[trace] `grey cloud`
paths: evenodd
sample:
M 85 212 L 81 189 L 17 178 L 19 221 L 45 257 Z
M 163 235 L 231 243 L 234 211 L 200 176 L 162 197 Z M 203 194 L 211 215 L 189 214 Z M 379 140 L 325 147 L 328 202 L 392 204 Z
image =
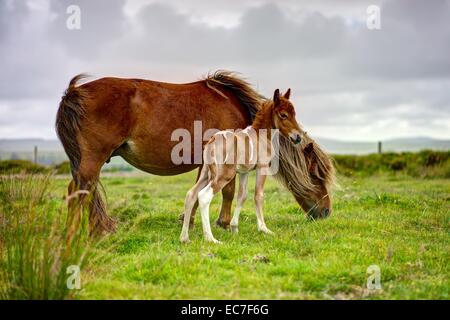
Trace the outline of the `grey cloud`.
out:
M 444 120 L 450 118 L 450 61 L 447 57 L 450 48 L 449 1 L 392 0 L 388 1 L 346 1 L 336 10 L 328 0 L 311 3 L 286 0 L 274 3 L 269 1 L 253 1 L 251 5 L 228 1 L 218 2 L 218 8 L 209 3 L 203 7 L 198 0 L 191 2 L 169 1 L 170 5 L 155 1 L 143 6 L 135 17 L 124 14 L 125 1 L 51 0 L 49 13 L 33 10 L 22 1 L 14 2 L 14 6 L 8 8 L 5 1 L 0 3 L 0 48 L 2 52 L 0 86 L 0 99 L 10 112 L 21 116 L 13 117 L 17 128 L 23 128 L 25 123 L 45 126 L 46 122 L 35 121 L 25 116 L 42 109 L 43 119 L 53 119 L 60 96 L 70 78 L 76 73 L 89 72 L 100 76 L 125 74 L 130 76 L 175 81 L 182 78 L 188 81 L 217 68 L 234 69 L 249 77 L 262 93 L 269 96 L 275 88 L 285 89 L 291 86 L 300 121 L 307 126 L 328 134 L 337 131 L 359 132 L 376 137 L 390 122 L 422 127 L 424 133 L 433 132 L 438 125 L 443 135 L 450 136 L 450 129 Z M 222 12 L 239 12 L 239 24 L 233 28 L 213 27 L 205 23 L 193 22 L 192 14 L 206 13 L 214 16 Z M 366 7 L 373 2 L 382 4 L 382 30 L 370 31 L 365 27 Z M 78 4 L 82 11 L 82 30 L 72 32 L 66 28 L 66 9 L 69 4 Z M 28 107 L 24 102 L 24 98 L 41 102 Z M 13 131 L 14 124 L 10 123 L 7 131 L 1 130 L 5 135 Z M 391 130 L 392 134 L 399 134 L 400 127 Z

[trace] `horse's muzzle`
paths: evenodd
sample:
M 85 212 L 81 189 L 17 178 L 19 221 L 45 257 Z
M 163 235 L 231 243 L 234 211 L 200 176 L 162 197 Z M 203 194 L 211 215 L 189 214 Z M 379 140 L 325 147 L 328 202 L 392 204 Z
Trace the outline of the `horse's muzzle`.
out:
M 296 136 L 292 138 L 291 136 L 291 139 L 294 144 L 299 144 L 301 142 L 301 138 L 300 134 L 296 134 L 298 135 L 294 135 Z
M 316 209 L 314 210 L 310 213 L 310 217 L 314 219 L 321 219 L 326 218 L 330 215 L 331 211 L 331 210 L 327 208 L 324 208 L 320 209 Z

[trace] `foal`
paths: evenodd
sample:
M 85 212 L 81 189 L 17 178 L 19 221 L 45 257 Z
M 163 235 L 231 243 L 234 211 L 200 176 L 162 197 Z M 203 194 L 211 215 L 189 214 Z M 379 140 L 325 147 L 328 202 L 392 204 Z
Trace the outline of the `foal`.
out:
M 203 230 L 206 241 L 221 243 L 212 235 L 209 218 L 209 208 L 212 198 L 239 173 L 239 188 L 236 207 L 231 223 L 232 232 L 238 232 L 238 226 L 239 214 L 247 195 L 247 184 L 249 172 L 256 169 L 256 178 L 255 199 L 258 230 L 265 233 L 272 233 L 265 224 L 263 214 L 263 192 L 266 176 L 271 165 L 271 160 L 275 157 L 272 140 L 275 135 L 271 133 L 273 129 L 279 130 L 284 136 L 289 137 L 294 144 L 300 144 L 302 132 L 295 118 L 295 109 L 289 100 L 290 94 L 290 89 L 282 96 L 277 88 L 274 93 L 273 99 L 266 101 L 256 115 L 252 125 L 243 130 L 235 132 L 227 131 L 218 131 L 205 146 L 203 154 L 203 166 L 198 181 L 187 193 L 185 202 L 183 227 L 180 237 L 180 242 L 189 242 L 188 230 L 192 209 L 197 199 L 199 203 Z

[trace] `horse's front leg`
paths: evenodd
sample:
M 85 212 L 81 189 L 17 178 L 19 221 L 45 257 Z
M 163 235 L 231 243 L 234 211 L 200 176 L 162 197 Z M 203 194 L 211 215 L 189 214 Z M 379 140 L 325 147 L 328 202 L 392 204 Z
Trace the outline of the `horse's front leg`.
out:
M 265 223 L 264 218 L 263 212 L 264 194 L 264 186 L 266 178 L 266 175 L 261 172 L 261 168 L 257 168 L 256 173 L 256 177 L 255 196 L 254 198 L 256 207 L 257 223 L 258 231 L 263 232 L 267 234 L 272 234 L 273 232 L 268 229 Z

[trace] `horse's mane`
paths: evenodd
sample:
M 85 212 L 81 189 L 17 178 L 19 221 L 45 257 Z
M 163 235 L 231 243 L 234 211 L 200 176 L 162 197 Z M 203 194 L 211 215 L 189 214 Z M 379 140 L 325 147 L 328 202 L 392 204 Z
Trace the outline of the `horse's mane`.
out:
M 253 121 L 256 114 L 261 107 L 262 100 L 262 96 L 254 90 L 248 82 L 242 78 L 240 78 L 236 72 L 234 72 L 223 70 L 217 70 L 212 74 L 208 74 L 204 80 L 207 86 L 218 93 L 226 98 L 224 94 L 218 90 L 217 85 L 221 85 L 231 91 L 241 103 L 248 111 L 250 116 L 251 121 Z
M 279 166 L 278 171 L 274 177 L 294 194 L 301 197 L 305 197 L 309 194 L 317 192 L 317 185 L 313 180 L 314 177 L 320 181 L 329 193 L 335 182 L 335 170 L 332 159 L 310 136 L 305 133 L 299 146 L 293 145 L 285 136 L 279 135 Z M 305 151 L 305 148 L 312 143 L 312 149 L 308 155 Z
M 335 169 L 331 158 L 312 138 L 305 134 L 300 145 L 295 147 L 288 139 L 280 135 L 279 140 L 279 169 L 275 177 L 278 181 L 286 187 L 296 196 L 306 197 L 309 194 L 317 192 L 317 185 L 313 183 L 313 178 L 310 173 L 312 169 L 315 178 L 320 180 L 323 185 L 329 192 L 335 181 Z M 221 95 L 226 97 L 217 87 L 222 86 L 230 90 L 248 111 L 252 122 L 263 105 L 269 103 L 269 100 L 265 98 L 253 89 L 251 85 L 245 80 L 239 77 L 237 73 L 223 70 L 220 70 L 208 75 L 204 80 L 207 86 Z M 311 142 L 313 145 L 308 155 L 303 151 Z

